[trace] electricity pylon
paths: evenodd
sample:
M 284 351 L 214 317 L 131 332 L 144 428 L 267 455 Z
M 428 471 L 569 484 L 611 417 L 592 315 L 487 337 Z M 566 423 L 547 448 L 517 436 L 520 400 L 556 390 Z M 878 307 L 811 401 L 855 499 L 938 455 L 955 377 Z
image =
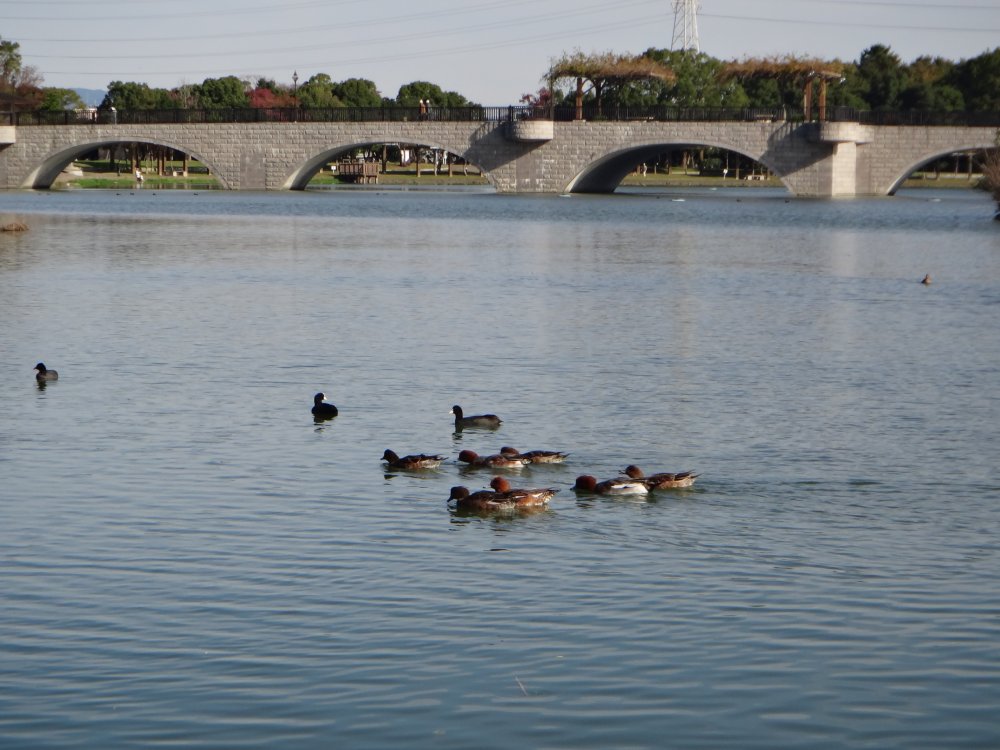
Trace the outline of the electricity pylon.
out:
M 671 50 L 677 51 L 682 50 L 692 50 L 699 53 L 700 49 L 697 21 L 698 0 L 674 0 L 674 24 Z

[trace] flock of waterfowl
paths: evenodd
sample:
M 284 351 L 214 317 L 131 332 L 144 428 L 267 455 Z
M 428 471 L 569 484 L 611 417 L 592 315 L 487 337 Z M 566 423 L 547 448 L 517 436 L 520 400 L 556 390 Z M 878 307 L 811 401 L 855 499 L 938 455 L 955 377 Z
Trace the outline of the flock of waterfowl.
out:
M 513 488 L 506 477 L 494 476 L 490 483 L 490 489 L 471 491 L 463 486 L 452 487 L 448 499 L 457 509 L 475 511 L 502 511 L 544 507 L 559 490 L 555 488 Z M 660 472 L 647 477 L 636 465 L 628 465 L 619 476 L 601 481 L 588 474 L 578 476 L 572 488 L 575 492 L 603 495 L 645 495 L 651 492 L 689 487 L 693 485 L 698 475 L 690 471 L 675 473 Z M 460 450 L 457 460 L 471 468 L 486 468 L 500 470 L 516 470 L 528 465 L 563 463 L 569 454 L 554 450 L 533 450 L 523 453 L 510 446 L 502 446 L 497 454 L 480 455 L 469 449 Z M 381 458 L 390 471 L 420 471 L 437 469 L 448 457 L 434 454 L 410 454 L 401 456 L 387 448 Z M 503 420 L 494 414 L 465 416 L 461 407 L 455 404 L 451 411 L 456 432 L 467 428 L 493 430 L 499 429 Z M 320 422 L 337 417 L 340 412 L 335 405 L 327 401 L 324 392 L 315 393 L 312 413 L 315 421 Z M 36 380 L 41 386 L 59 378 L 58 372 L 39 362 L 34 369 Z
M 471 491 L 465 486 L 452 486 L 448 500 L 461 510 L 482 511 L 502 511 L 545 506 L 559 490 L 555 488 L 512 488 L 507 477 L 493 476 L 489 489 Z M 651 492 L 690 487 L 699 475 L 690 471 L 674 473 L 660 472 L 647 477 L 638 466 L 628 465 L 620 476 L 600 481 L 588 474 L 578 476 L 572 488 L 575 492 L 605 495 L 645 495 Z M 480 455 L 469 449 L 459 451 L 457 460 L 471 468 L 487 468 L 501 470 L 516 470 L 531 464 L 562 464 L 570 454 L 555 450 L 532 450 L 523 453 L 510 446 L 503 446 L 496 454 Z M 437 469 L 448 457 L 435 454 L 410 454 L 401 456 L 387 448 L 381 457 L 389 471 L 419 471 Z M 450 413 L 454 416 L 455 431 L 460 431 L 467 428 L 497 430 L 503 422 L 495 413 L 466 416 L 460 406 L 454 405 Z M 318 422 L 338 416 L 337 407 L 327 401 L 323 392 L 315 394 L 312 412 Z

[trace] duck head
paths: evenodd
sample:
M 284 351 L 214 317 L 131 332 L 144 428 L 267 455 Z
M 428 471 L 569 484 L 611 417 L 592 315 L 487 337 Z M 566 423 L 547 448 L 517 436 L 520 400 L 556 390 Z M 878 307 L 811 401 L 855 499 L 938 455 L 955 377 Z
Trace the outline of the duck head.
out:
M 490 481 L 490 486 L 497 492 L 503 493 L 510 491 L 511 487 L 509 482 L 504 476 L 496 476 Z

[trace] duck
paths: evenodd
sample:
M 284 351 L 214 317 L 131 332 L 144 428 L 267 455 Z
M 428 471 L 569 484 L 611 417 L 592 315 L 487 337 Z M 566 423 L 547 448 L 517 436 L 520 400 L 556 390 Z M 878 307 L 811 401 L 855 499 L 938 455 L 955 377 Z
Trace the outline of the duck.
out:
M 448 502 L 454 501 L 457 509 L 462 510 L 496 510 L 514 506 L 498 502 L 497 493 L 491 490 L 482 490 L 471 493 L 465 486 L 453 486 L 450 491 Z
M 624 469 L 623 474 L 631 479 L 644 482 L 650 490 L 681 488 L 692 486 L 699 475 L 689 471 L 674 473 L 660 472 L 647 477 L 637 465 L 629 465 Z
M 38 362 L 35 367 L 34 370 L 36 374 L 36 380 L 40 382 L 43 381 L 48 381 L 57 380 L 59 376 L 57 371 L 49 369 L 46 366 L 43 362 Z
M 452 487 L 448 500 L 450 502 L 454 501 L 456 509 L 462 511 L 495 512 L 528 512 L 540 510 L 542 506 L 536 501 L 528 501 L 488 490 L 483 490 L 471 492 L 464 486 Z
M 930 285 L 932 280 L 931 281 L 931 276 L 930 274 L 926 274 L 920 282 L 924 285 Z
M 534 450 L 523 453 L 512 447 L 508 446 L 504 446 L 500 448 L 500 454 L 505 456 L 527 458 L 530 463 L 561 463 L 566 459 L 569 454 L 557 451 L 545 450 Z
M 487 414 L 464 417 L 463 409 L 458 405 L 454 405 L 450 412 L 455 418 L 455 428 L 458 430 L 468 427 L 474 427 L 492 429 L 498 429 L 503 420 L 494 414 Z
M 490 485 L 498 496 L 505 501 L 513 502 L 518 507 L 526 507 L 547 505 L 549 500 L 559 491 L 553 488 L 519 489 L 512 489 L 508 480 L 502 476 L 496 476 L 491 480 Z
M 315 393 L 314 400 L 314 405 L 311 410 L 315 419 L 320 420 L 329 419 L 338 416 L 338 408 L 333 404 L 325 401 L 326 396 L 323 392 Z
M 476 452 L 468 449 L 463 449 L 458 456 L 458 460 L 468 464 L 472 467 L 483 467 L 498 468 L 519 469 L 530 462 L 521 456 L 516 457 L 507 456 L 500 454 L 495 454 L 483 456 L 479 456 Z
M 400 457 L 392 450 L 386 449 L 382 457 L 390 469 L 413 470 L 430 469 L 437 468 L 445 458 L 444 456 L 423 454 L 413 454 Z
M 650 488 L 643 482 L 630 479 L 626 477 L 620 477 L 599 482 L 591 475 L 581 475 L 576 480 L 573 489 L 580 492 L 587 492 L 604 495 L 641 495 L 648 494 Z

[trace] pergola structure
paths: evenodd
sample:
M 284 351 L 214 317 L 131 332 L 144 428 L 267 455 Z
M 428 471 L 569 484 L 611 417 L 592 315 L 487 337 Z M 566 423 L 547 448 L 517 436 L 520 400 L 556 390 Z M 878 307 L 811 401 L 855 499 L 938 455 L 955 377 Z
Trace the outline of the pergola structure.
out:
M 803 110 L 806 120 L 812 120 L 814 85 L 818 81 L 818 118 L 821 122 L 826 119 L 826 109 L 827 89 L 830 81 L 839 81 L 843 79 L 843 64 L 838 61 L 830 61 L 790 57 L 779 58 L 758 58 L 727 62 L 721 74 L 725 80 L 774 79 L 788 81 L 801 87 L 803 92 Z
M 673 83 L 676 79 L 674 72 L 667 66 L 647 57 L 606 53 L 585 55 L 579 51 L 553 61 L 546 76 L 551 91 L 558 80 L 576 79 L 576 91 L 575 100 L 576 112 L 575 119 L 582 119 L 584 88 L 584 82 L 589 81 L 594 92 L 598 113 L 601 111 L 601 104 L 604 91 L 609 85 L 619 85 L 628 81 L 655 79 Z

